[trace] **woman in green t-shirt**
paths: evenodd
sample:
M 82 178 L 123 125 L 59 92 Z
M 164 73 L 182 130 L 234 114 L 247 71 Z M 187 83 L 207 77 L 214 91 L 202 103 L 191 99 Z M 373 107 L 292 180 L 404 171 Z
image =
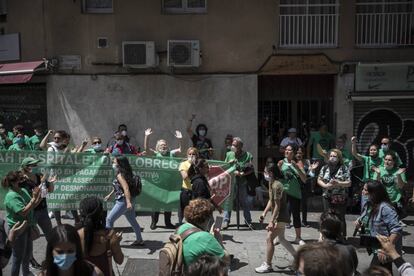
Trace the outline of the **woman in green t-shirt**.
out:
M 11 276 L 18 276 L 20 272 L 20 267 L 22 267 L 23 275 L 31 275 L 29 269 L 29 264 L 33 251 L 33 242 L 31 236 L 31 230 L 35 223 L 33 210 L 41 201 L 41 195 L 39 187 L 34 188 L 32 192 L 32 196 L 30 196 L 28 191 L 20 186 L 24 179 L 19 171 L 13 171 L 8 173 L 2 182 L 3 188 L 8 189 L 8 191 L 5 197 L 4 202 L 8 226 L 11 228 L 18 223 L 22 223 L 27 219 L 29 227 L 18 236 L 14 242 L 12 248 L 12 263 Z
M 303 167 L 297 164 L 294 160 L 296 148 L 292 145 L 288 145 L 285 149 L 285 159 L 278 161 L 278 166 L 283 176 L 282 182 L 287 196 L 287 201 L 289 205 L 290 213 L 292 213 L 293 219 L 293 224 L 295 229 L 296 235 L 295 243 L 304 244 L 304 242 L 301 237 L 301 221 L 300 217 L 301 201 L 301 181 L 306 183 L 306 175 Z
M 399 216 L 400 220 L 403 212 L 403 198 L 402 191 L 403 187 L 407 182 L 405 173 L 406 169 L 397 167 L 396 162 L 397 158 L 394 152 L 390 151 L 384 156 L 384 160 L 383 164 L 378 167 L 374 167 L 375 174 L 374 177 L 384 185 L 390 200 L 396 209 Z

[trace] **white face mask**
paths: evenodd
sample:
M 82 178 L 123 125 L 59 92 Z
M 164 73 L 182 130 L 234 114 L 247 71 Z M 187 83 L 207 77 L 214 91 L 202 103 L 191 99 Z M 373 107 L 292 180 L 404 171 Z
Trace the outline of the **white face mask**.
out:
M 113 163 L 112 166 L 112 167 L 114 170 L 118 170 L 118 165 Z
M 193 163 L 195 160 L 195 156 L 188 156 L 187 160 L 191 163 Z
M 200 130 L 199 131 L 199 135 L 201 136 L 205 136 L 206 134 L 206 130 L 202 129 Z
M 271 181 L 271 177 L 268 175 L 270 174 L 264 173 L 264 177 L 266 181 L 270 182 Z
M 121 133 L 121 135 L 126 136 L 127 136 L 127 131 L 126 130 L 122 130 Z
M 232 145 L 231 147 L 231 151 L 236 152 L 237 152 L 237 148 L 236 147 Z
M 122 140 L 120 140 L 116 142 L 119 146 L 123 145 L 124 141 Z
M 389 146 L 385 144 L 383 144 L 382 143 L 381 148 L 383 151 L 387 151 L 389 148 Z

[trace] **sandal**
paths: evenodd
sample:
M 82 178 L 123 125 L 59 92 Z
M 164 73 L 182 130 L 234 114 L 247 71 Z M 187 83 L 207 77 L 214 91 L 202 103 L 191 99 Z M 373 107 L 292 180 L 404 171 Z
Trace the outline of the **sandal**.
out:
M 134 242 L 129 245 L 131 246 L 141 246 L 145 245 L 143 240 L 138 241 L 137 239 L 135 242 L 134 240 Z

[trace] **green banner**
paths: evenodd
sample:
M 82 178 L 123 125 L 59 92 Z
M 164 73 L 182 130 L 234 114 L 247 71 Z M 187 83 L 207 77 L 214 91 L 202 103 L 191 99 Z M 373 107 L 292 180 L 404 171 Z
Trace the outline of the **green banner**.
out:
M 112 182 L 114 178 L 114 172 L 112 168 L 112 158 L 108 155 L 84 153 L 68 154 L 49 152 L 5 151 L 0 151 L 0 172 L 1 180 L 10 171 L 20 169 L 20 165 L 23 159 L 29 156 L 40 160 L 39 171 L 44 174 L 56 174 L 58 178 L 54 192 L 47 195 L 48 209 L 53 210 L 78 210 L 79 203 L 84 197 L 97 196 L 103 199 L 112 189 Z M 177 158 L 166 158 L 142 157 L 131 155 L 127 155 L 134 173 L 141 176 L 143 185 L 143 192 L 137 197 L 135 209 L 142 211 L 176 211 L 179 206 L 179 197 L 182 181 L 178 168 L 183 159 Z M 236 167 L 222 161 L 209 161 L 209 165 L 221 169 L 234 183 L 232 174 Z M 4 209 L 4 197 L 7 192 L 4 188 L 0 188 L 0 209 Z M 222 205 L 225 210 L 232 208 L 232 194 Z M 106 203 L 107 209 L 111 209 L 115 203 L 112 199 Z

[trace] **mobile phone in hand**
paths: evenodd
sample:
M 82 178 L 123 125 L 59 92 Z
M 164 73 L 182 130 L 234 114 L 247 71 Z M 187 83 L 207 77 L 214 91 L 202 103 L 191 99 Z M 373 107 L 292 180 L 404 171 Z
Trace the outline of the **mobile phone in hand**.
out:
M 223 220 L 223 217 L 221 216 L 216 216 L 216 218 L 214 224 L 214 228 L 212 229 L 217 229 L 217 228 L 221 229 Z

